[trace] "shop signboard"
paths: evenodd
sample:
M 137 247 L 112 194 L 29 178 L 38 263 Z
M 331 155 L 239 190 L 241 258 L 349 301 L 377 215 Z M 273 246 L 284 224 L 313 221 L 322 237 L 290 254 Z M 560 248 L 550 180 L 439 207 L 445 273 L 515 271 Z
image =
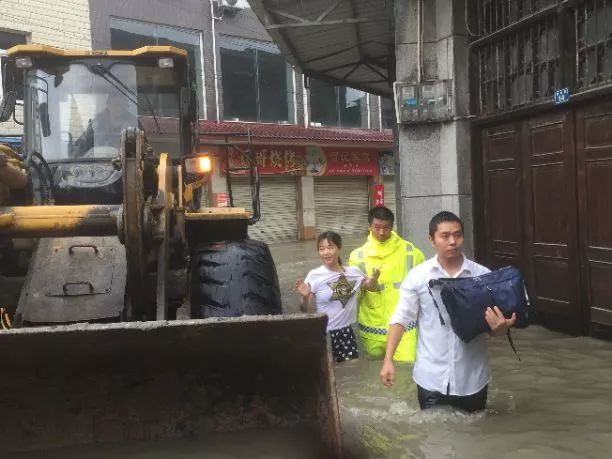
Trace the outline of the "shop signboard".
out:
M 380 176 L 393 176 L 395 173 L 395 167 L 393 155 L 393 151 L 384 151 L 379 154 Z
M 385 205 L 384 198 L 384 185 L 382 184 L 374 184 L 373 186 L 374 200 L 374 207 L 380 207 Z
M 277 146 L 257 145 L 252 147 L 254 160 L 261 175 L 336 176 L 373 176 L 379 174 L 379 151 L 375 149 L 342 147 L 298 146 Z M 238 151 L 232 150 L 229 154 L 230 168 L 247 167 L 247 162 Z M 226 170 L 224 152 L 221 156 L 222 171 Z M 248 171 L 239 171 L 239 175 L 245 175 Z

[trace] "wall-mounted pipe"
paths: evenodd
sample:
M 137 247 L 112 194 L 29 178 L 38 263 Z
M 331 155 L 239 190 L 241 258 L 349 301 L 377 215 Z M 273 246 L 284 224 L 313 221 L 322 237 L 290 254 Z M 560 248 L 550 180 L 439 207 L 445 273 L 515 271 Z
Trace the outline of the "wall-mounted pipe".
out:
M 423 36 L 422 29 L 423 25 L 422 22 L 423 10 L 422 0 L 417 0 L 417 82 L 421 84 L 422 80 L 423 71 L 422 69 L 423 65 L 422 61 L 423 47 Z

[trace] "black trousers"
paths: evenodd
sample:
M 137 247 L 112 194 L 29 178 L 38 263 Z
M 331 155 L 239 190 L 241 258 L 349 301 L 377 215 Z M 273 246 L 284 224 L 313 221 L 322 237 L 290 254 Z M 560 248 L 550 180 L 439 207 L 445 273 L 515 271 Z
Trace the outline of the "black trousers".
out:
M 485 386 L 483 389 L 476 393 L 468 396 L 445 395 L 439 392 L 429 391 L 417 385 L 418 391 L 418 398 L 421 409 L 426 409 L 441 405 L 448 405 L 460 409 L 469 413 L 476 411 L 483 410 L 486 406 L 488 390 L 488 386 Z

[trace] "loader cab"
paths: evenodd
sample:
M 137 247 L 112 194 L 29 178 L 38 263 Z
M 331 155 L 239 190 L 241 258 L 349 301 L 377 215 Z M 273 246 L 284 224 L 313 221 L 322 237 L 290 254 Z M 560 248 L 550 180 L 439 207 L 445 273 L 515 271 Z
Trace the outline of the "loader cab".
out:
M 197 98 L 190 77 L 186 51 L 171 47 L 145 47 L 132 51 L 67 51 L 39 45 L 21 45 L 8 50 L 7 54 L 24 73 L 24 155 L 40 177 L 33 177 L 33 184 L 40 189 L 39 200 L 52 199 L 54 204 L 118 204 L 122 202 L 121 171 L 115 160 L 120 157 L 121 130 L 130 127 L 139 127 L 145 131 L 152 154 L 168 153 L 175 163 L 179 163 L 185 154 L 194 151 L 197 110 Z

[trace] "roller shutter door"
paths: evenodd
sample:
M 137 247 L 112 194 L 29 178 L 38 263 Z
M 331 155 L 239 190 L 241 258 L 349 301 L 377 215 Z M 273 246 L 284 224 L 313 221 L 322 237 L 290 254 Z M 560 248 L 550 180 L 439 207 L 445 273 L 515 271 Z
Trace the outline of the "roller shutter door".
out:
M 297 194 L 296 179 L 292 177 L 262 177 L 260 190 L 261 212 L 261 219 L 254 225 L 249 227 L 249 236 L 254 239 L 269 243 L 293 241 L 298 240 L 297 213 L 296 205 L 297 201 Z M 234 198 L 234 207 L 245 207 L 250 213 L 252 210 L 250 188 L 248 178 L 233 178 L 232 183 L 232 190 Z
M 317 233 L 324 231 L 336 231 L 342 236 L 354 235 L 363 236 L 367 234 L 367 216 L 369 208 L 368 183 L 367 177 L 316 177 L 314 184 L 315 206 L 315 220 Z
M 395 181 L 395 176 L 384 176 L 384 198 L 385 206 L 389 208 L 394 214 L 397 219 L 396 208 L 396 197 L 395 190 L 396 192 Z

